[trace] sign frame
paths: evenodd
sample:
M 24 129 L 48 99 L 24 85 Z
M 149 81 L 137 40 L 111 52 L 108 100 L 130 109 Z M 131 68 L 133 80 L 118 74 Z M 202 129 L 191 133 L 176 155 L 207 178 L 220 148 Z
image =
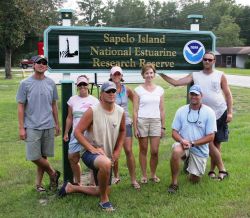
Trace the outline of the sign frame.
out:
M 184 30 L 162 29 L 158 29 L 136 28 L 127 28 L 105 27 L 92 27 L 88 26 L 84 27 L 78 26 L 49 26 L 44 32 L 44 53 L 47 58 L 48 58 L 48 63 L 50 58 L 48 49 L 49 49 L 48 43 L 49 37 L 49 33 L 53 30 L 72 31 L 70 30 L 77 31 L 87 31 L 100 32 L 100 31 L 128 33 L 138 33 L 136 32 L 145 33 L 157 33 L 162 34 L 171 33 L 171 34 L 175 33 L 179 34 L 179 33 L 188 35 L 192 34 L 193 35 L 206 35 L 210 37 L 211 37 L 212 43 L 211 47 L 211 51 L 215 52 L 216 44 L 216 36 L 210 31 L 198 31 Z M 99 73 L 97 72 L 105 73 L 109 73 L 110 68 L 94 69 L 73 69 L 75 68 L 69 69 L 52 69 L 52 68 L 48 66 L 48 71 L 51 73 L 82 73 L 86 72 L 91 73 Z M 169 68 L 165 70 L 159 69 L 155 68 L 162 73 L 189 73 L 195 71 L 193 70 L 175 70 L 169 69 Z M 138 73 L 138 69 L 124 69 L 125 72 L 130 73 Z M 197 69 L 194 70 L 197 71 Z

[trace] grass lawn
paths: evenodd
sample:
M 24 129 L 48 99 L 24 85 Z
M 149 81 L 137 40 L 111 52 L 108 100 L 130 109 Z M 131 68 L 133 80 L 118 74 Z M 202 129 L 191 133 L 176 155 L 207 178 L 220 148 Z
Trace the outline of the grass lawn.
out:
M 182 172 L 179 177 L 180 191 L 175 195 L 169 195 L 166 190 L 170 182 L 170 172 L 169 161 L 172 143 L 171 132 L 171 123 L 176 110 L 186 102 L 186 87 L 173 88 L 159 78 L 156 82 L 165 89 L 165 101 L 167 138 L 161 141 L 157 174 L 161 179 L 161 183 L 143 185 L 141 191 L 136 191 L 130 187 L 129 176 L 123 151 L 120 161 L 120 168 L 121 182 L 117 185 L 113 185 L 110 198 L 117 210 L 112 214 L 107 214 L 98 208 L 98 198 L 77 194 L 73 194 L 62 199 L 58 199 L 53 193 L 39 194 L 34 190 L 35 168 L 31 162 L 25 160 L 25 147 L 24 142 L 18 139 L 17 105 L 15 101 L 15 97 L 20 78 L 15 76 L 13 80 L 4 80 L 4 75 L 0 75 L 0 147 L 1 156 L 0 163 L 0 217 L 92 217 L 191 217 L 250 217 L 250 176 L 249 171 L 250 137 L 249 132 L 250 126 L 249 105 L 250 89 L 245 88 L 231 87 L 234 99 L 234 119 L 230 126 L 230 142 L 224 143 L 222 152 L 225 165 L 230 173 L 230 178 L 221 182 L 212 181 L 205 175 L 200 184 L 194 185 L 190 184 Z M 56 156 L 49 160 L 56 169 L 62 170 L 62 138 L 57 136 L 55 151 Z M 137 178 L 140 179 L 140 173 L 138 159 L 138 144 L 134 139 L 134 153 L 136 157 L 137 169 Z M 48 186 L 49 180 L 46 174 L 44 183 Z M 61 106 L 59 101 L 59 110 L 61 113 Z M 60 85 L 58 89 L 60 94 Z
M 250 76 L 250 69 L 246 69 L 232 68 L 215 68 L 222 71 L 226 73 L 226 74 L 233 75 L 239 75 L 246 76 Z

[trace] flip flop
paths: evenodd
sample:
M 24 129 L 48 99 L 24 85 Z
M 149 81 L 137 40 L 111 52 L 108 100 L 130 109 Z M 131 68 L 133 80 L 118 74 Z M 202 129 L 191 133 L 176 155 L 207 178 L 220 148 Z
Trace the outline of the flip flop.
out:
M 58 194 L 59 197 L 65 197 L 67 194 L 66 189 L 66 185 L 67 187 L 68 182 L 64 182 L 63 186 L 59 189 Z
M 150 178 L 150 182 L 151 181 L 155 183 L 159 183 L 160 182 L 160 178 L 156 177 L 152 177 L 154 178 Z
M 229 177 L 229 173 L 226 171 L 219 171 L 219 176 L 216 178 L 220 181 L 224 180 L 224 179 Z M 223 174 L 223 176 L 220 176 L 220 174 Z
M 36 185 L 36 191 L 40 193 L 42 192 L 46 192 L 46 190 L 43 186 L 39 185 Z
M 113 180 L 113 184 L 117 184 L 121 181 L 120 178 L 114 177 Z
M 110 212 L 116 211 L 115 210 L 110 202 L 101 203 L 100 201 L 99 205 L 103 211 Z
M 148 183 L 148 179 L 146 177 L 142 177 L 140 181 L 141 184 L 147 184 Z
M 217 178 L 215 172 L 213 171 L 209 171 L 208 174 L 209 178 L 212 179 L 216 179 Z
M 131 183 L 131 185 L 134 189 L 139 190 L 140 190 L 140 186 L 139 183 L 135 182 L 136 183 Z

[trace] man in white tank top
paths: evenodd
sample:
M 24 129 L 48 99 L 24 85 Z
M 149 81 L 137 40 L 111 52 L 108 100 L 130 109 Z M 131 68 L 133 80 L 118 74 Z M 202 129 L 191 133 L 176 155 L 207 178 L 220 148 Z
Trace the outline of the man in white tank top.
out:
M 211 165 L 210 170 L 208 174 L 211 178 L 217 178 L 220 180 L 222 180 L 228 176 L 228 172 L 226 171 L 222 160 L 221 153 L 221 142 L 228 140 L 228 128 L 227 123 L 231 122 L 233 117 L 232 110 L 233 101 L 232 96 L 226 77 L 223 72 L 217 71 L 214 67 L 215 61 L 216 63 L 214 52 L 206 52 L 203 57 L 203 70 L 199 72 L 194 72 L 190 74 L 183 78 L 176 80 L 164 74 L 159 75 L 166 81 L 175 86 L 181 86 L 186 85 L 192 83 L 200 85 L 203 91 L 203 103 L 211 107 L 215 111 L 217 122 L 217 132 L 214 141 L 209 144 L 210 155 L 211 159 Z M 214 172 L 216 165 L 219 171 L 218 178 Z
M 66 181 L 59 191 L 59 196 L 64 197 L 67 193 L 79 192 L 90 195 L 100 196 L 100 201 L 99 206 L 104 210 L 109 211 L 113 211 L 114 209 L 112 205 L 109 201 L 109 194 L 110 190 L 109 185 L 111 185 L 111 166 L 114 161 L 118 160 L 125 137 L 126 130 L 125 123 L 125 116 L 123 108 L 115 104 L 116 94 L 116 86 L 112 81 L 104 82 L 101 88 L 100 101 L 98 105 L 89 108 L 82 117 L 74 131 L 75 136 L 79 143 L 83 146 L 84 152 L 82 156 L 82 159 L 86 166 L 93 170 L 96 186 L 76 186 Z M 85 135 L 81 134 L 86 131 Z

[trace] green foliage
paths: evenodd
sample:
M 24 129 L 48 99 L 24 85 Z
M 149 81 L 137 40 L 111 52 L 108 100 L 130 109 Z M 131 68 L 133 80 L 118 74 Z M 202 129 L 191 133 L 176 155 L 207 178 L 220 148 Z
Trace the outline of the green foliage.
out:
M 245 63 L 245 69 L 250 69 L 250 59 L 248 59 Z
M 221 22 L 217 28 L 214 31 L 217 37 L 217 45 L 222 47 L 233 46 L 239 46 L 243 45 L 243 42 L 239 39 L 240 27 L 235 23 L 235 19 L 233 17 L 226 15 L 221 17 Z

